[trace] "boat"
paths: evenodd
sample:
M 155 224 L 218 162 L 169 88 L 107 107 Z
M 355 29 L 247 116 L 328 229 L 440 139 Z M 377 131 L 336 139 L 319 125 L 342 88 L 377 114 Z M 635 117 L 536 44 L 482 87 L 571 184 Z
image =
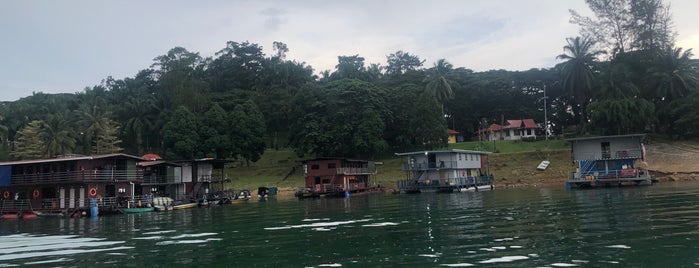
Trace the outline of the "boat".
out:
M 26 212 L 22 211 L 20 211 L 16 213 L 5 213 L 0 216 L 1 219 L 31 219 L 36 218 L 38 217 L 36 213 L 30 211 Z
M 171 205 L 154 205 L 153 207 L 155 211 L 167 211 L 172 210 L 175 208 Z
M 155 211 L 162 211 L 173 210 L 173 205 L 174 201 L 172 198 L 168 197 L 157 197 L 153 198 L 153 206 Z
M 196 208 L 198 205 L 198 203 L 183 203 L 185 204 L 173 205 L 172 208 L 176 210 L 181 209 Z
M 154 211 L 154 207 L 136 207 L 132 208 L 118 208 L 118 212 L 119 211 L 124 214 L 128 214 L 141 213 L 150 212 Z

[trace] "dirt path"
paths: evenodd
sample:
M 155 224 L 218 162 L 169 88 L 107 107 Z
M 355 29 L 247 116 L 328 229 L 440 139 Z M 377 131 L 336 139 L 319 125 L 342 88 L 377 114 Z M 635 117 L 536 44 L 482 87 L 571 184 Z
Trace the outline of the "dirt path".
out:
M 672 144 L 664 143 L 650 144 L 646 146 L 646 161 L 650 170 L 666 173 L 699 173 L 699 144 L 691 142 L 677 142 Z

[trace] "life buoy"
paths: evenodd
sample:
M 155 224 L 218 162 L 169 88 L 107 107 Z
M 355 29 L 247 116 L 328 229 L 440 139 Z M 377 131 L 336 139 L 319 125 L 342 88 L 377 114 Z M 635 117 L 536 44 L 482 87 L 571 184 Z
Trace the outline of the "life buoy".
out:
M 3 194 L 3 196 L 6 200 L 7 199 L 10 197 L 10 193 L 9 191 L 5 191 Z
M 33 192 L 33 197 L 35 198 L 39 198 L 40 194 L 39 190 L 37 189 L 36 188 Z
M 92 197 L 96 196 L 97 192 L 96 188 L 92 187 L 94 188 L 90 188 L 89 193 L 90 196 Z

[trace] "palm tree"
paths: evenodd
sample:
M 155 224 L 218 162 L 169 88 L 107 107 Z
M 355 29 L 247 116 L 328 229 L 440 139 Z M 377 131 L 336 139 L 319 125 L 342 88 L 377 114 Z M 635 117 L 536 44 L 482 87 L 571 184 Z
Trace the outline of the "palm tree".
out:
M 585 111 L 592 95 L 593 87 L 597 73 L 595 69 L 596 61 L 596 56 L 604 52 L 598 51 L 590 51 L 595 43 L 592 39 L 578 37 L 566 39 L 567 44 L 564 48 L 564 53 L 555 57 L 566 61 L 560 65 L 560 73 L 564 90 L 568 91 L 571 97 L 574 111 L 580 118 L 581 125 L 585 120 Z
M 146 98 L 140 97 L 132 97 L 126 102 L 124 108 L 127 115 L 128 113 L 128 118 L 125 124 L 125 130 L 133 135 L 130 137 L 135 137 L 136 154 L 141 155 L 143 151 L 143 133 L 151 129 L 157 116 L 155 112 L 158 109 L 155 106 L 153 97 L 150 95 Z
M 699 75 L 690 58 L 693 56 L 692 49 L 688 49 L 684 51 L 680 48 L 674 48 L 670 47 L 659 52 L 657 57 L 655 66 L 650 69 L 652 84 L 655 93 L 653 97 L 657 103 L 664 102 L 668 103 L 679 98 L 685 97 L 698 88 L 699 84 Z
M 455 97 L 452 88 L 456 83 L 446 78 L 446 76 L 453 70 L 453 65 L 448 62 L 444 59 L 439 59 L 430 70 L 425 80 L 427 82 L 426 89 L 433 92 L 436 98 L 440 103 L 442 107 L 442 114 L 444 114 L 444 104 Z
M 92 105 L 89 103 L 85 103 L 75 111 L 76 117 L 76 123 L 80 130 L 80 134 L 82 138 L 83 153 L 88 153 L 93 150 L 90 149 L 99 134 L 103 131 L 108 128 L 111 120 L 108 113 L 104 108 L 101 108 L 97 105 Z
M 44 142 L 44 155 L 47 157 L 52 157 L 59 155 L 72 153 L 76 143 L 76 141 L 70 128 L 70 124 L 63 115 L 59 114 L 50 115 L 39 130 L 39 134 Z

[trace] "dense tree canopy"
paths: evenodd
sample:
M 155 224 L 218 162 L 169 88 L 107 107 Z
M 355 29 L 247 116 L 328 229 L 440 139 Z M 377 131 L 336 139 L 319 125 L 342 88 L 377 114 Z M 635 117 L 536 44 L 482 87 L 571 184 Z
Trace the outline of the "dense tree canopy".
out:
M 494 70 L 479 72 L 456 66 L 442 58 L 426 69 L 420 56 L 399 50 L 388 55 L 385 63 L 367 63 L 360 54 L 338 56 L 335 70 L 324 70 L 315 75 L 313 68 L 304 62 L 286 59 L 291 47 L 281 42 L 274 42 L 272 55 L 265 55 L 262 46 L 254 43 L 230 41 L 212 57 L 203 57 L 182 47 L 175 47 L 154 58 L 151 66 L 123 79 L 105 78 L 102 83 L 73 94 L 46 94 L 38 92 L 17 101 L 0 103 L 0 158 L 7 160 L 123 151 L 130 154 L 159 153 L 173 160 L 204 157 L 235 158 L 250 162 L 257 161 L 266 148 L 291 148 L 300 155 L 315 156 L 376 157 L 396 151 L 437 148 L 445 145 L 448 128 L 459 131 L 466 140 L 475 140 L 477 130 L 508 119 L 532 118 L 553 128 L 553 134 L 620 134 L 646 132 L 686 139 L 699 137 L 696 125 L 699 120 L 696 107 L 699 102 L 699 80 L 698 67 L 691 50 L 675 47 L 671 16 L 661 0 L 586 0 L 593 12 L 593 17 L 583 17 L 573 11 L 572 21 L 581 26 L 581 37 L 561 38 L 563 53 L 557 56 L 561 63 L 552 68 L 521 71 Z

